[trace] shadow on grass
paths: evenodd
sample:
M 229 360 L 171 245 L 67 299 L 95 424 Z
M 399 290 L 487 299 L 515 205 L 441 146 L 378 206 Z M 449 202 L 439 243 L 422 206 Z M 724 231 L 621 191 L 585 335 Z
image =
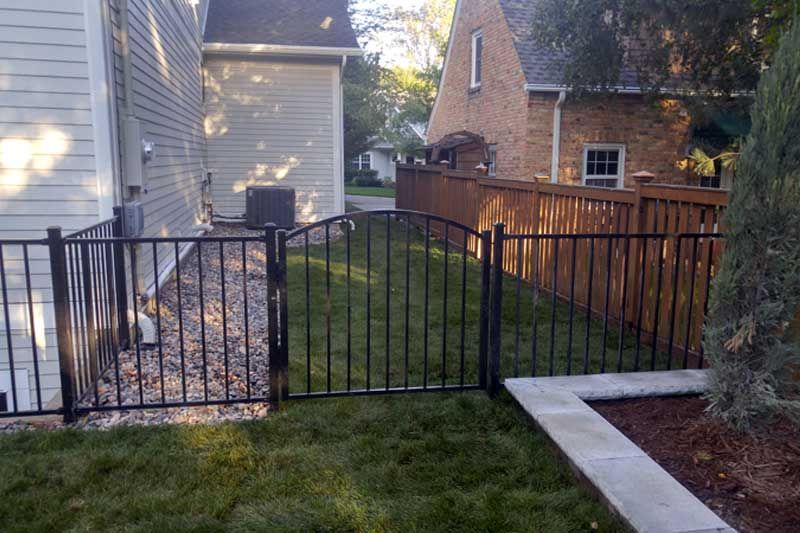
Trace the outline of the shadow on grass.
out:
M 494 403 L 481 392 L 337 399 L 293 402 L 264 421 L 208 427 L 125 428 L 106 432 L 31 432 L 0 437 L 0 529 L 5 531 L 85 529 L 147 531 L 159 530 L 250 531 L 590 531 L 594 522 L 600 531 L 621 531 L 602 506 L 582 492 L 541 435 L 532 430 L 507 396 Z

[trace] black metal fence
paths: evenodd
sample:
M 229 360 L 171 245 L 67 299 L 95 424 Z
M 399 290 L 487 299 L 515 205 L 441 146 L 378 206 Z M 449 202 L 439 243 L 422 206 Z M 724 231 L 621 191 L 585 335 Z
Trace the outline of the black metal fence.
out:
M 341 215 L 290 232 L 269 226 L 261 230 L 223 229 L 210 236 L 173 238 L 125 238 L 119 212 L 110 220 L 66 237 L 52 227 L 46 240 L 0 241 L 0 274 L 10 382 L 3 416 L 61 413 L 69 420 L 82 412 L 280 401 L 299 398 L 445 390 L 485 389 L 495 394 L 505 377 L 632 371 L 703 365 L 702 339 L 693 337 L 696 323 L 702 322 L 720 234 L 636 234 L 508 235 L 501 224 L 482 234 L 453 221 L 427 213 L 389 210 Z M 24 365 L 34 374 L 26 379 L 18 370 Z M 16 378 L 30 381 L 22 388 Z

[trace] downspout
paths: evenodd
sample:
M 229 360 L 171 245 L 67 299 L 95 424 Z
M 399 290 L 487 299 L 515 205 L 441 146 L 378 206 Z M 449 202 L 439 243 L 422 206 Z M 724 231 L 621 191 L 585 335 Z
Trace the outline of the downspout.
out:
M 566 98 L 566 91 L 561 90 L 559 93 L 557 101 L 554 108 L 552 144 L 551 169 L 551 183 L 558 184 L 558 178 L 560 151 L 561 116 L 561 110 Z
M 119 0 L 119 13 L 120 47 L 123 76 L 124 102 L 124 117 L 120 131 L 122 139 L 121 150 L 123 162 L 127 161 L 132 155 L 138 158 L 139 154 L 130 154 L 130 144 L 127 138 L 130 133 L 125 125 L 135 120 L 135 109 L 133 87 L 133 77 L 129 35 L 130 31 L 128 0 Z M 125 201 L 131 197 L 127 186 L 128 180 L 128 166 L 122 163 L 122 179 L 120 180 L 121 198 Z

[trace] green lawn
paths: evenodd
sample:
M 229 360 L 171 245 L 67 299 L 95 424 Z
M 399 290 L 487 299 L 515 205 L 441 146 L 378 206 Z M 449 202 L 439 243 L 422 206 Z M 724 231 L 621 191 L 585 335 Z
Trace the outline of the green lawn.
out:
M 601 531 L 622 531 L 602 506 L 577 486 L 569 470 L 507 398 L 492 403 L 483 392 L 296 401 L 263 421 L 207 427 L 124 428 L 106 432 L 88 431 L 25 432 L 0 436 L 0 530 L 12 531 L 452 531 L 590 532 L 594 526 Z
M 391 218 L 391 240 L 387 249 L 387 219 L 383 216 L 371 217 L 370 314 L 371 349 L 367 351 L 367 311 L 366 218 L 358 216 L 351 236 L 350 327 L 350 387 L 355 388 L 386 388 L 388 358 L 388 387 L 405 386 L 408 369 L 408 386 L 428 386 L 460 384 L 461 378 L 461 361 L 463 349 L 465 383 L 477 383 L 480 298 L 480 263 L 471 257 L 466 258 L 466 288 L 463 344 L 461 338 L 461 310 L 464 256 L 452 246 L 447 255 L 447 291 L 444 283 L 445 257 L 442 240 L 431 239 L 429 266 L 428 327 L 425 329 L 425 234 L 413 226 L 409 233 L 409 286 L 408 339 L 406 335 L 406 223 Z M 327 299 L 325 246 L 309 247 L 310 303 L 306 312 L 306 273 L 304 248 L 290 248 L 288 256 L 289 308 L 290 391 L 301 394 L 309 389 L 306 368 L 307 360 L 311 365 L 311 392 L 327 391 Z M 523 285 L 520 302 L 519 339 L 516 326 L 516 282 L 509 276 L 505 284 L 502 330 L 502 376 L 531 375 L 533 363 L 533 310 L 531 289 Z M 346 241 L 342 238 L 331 243 L 330 251 L 331 359 L 331 390 L 345 390 L 348 379 Z M 569 306 L 560 302 L 556 307 L 552 365 L 555 374 L 566 374 L 569 359 L 573 373 L 582 373 L 586 349 L 586 314 L 576 312 L 572 326 L 573 334 L 571 349 L 569 339 Z M 539 375 L 548 373 L 550 365 L 552 301 L 543 296 L 536 307 L 536 367 Z M 589 324 L 588 351 L 589 372 L 600 372 L 603 338 L 603 321 L 594 320 Z M 617 328 L 609 328 L 606 340 L 607 371 L 616 371 L 619 337 Z M 626 334 L 623 344 L 623 371 L 633 370 L 635 335 Z M 650 349 L 643 345 L 641 352 L 643 366 L 649 365 Z M 660 353 L 656 368 L 665 368 L 667 359 Z M 387 348 L 387 264 L 389 308 Z M 306 322 L 311 323 L 311 335 L 307 337 Z M 408 351 L 408 365 L 406 361 L 406 338 Z M 427 332 L 427 363 L 425 336 Z
M 345 185 L 345 193 L 349 195 L 366 196 L 392 198 L 396 198 L 396 192 L 394 188 L 376 187 L 361 187 L 353 185 Z

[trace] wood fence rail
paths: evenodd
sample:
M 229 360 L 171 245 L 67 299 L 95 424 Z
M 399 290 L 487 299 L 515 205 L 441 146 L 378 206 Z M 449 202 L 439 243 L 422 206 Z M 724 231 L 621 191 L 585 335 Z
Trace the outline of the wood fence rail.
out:
M 473 172 L 451 170 L 439 165 L 397 165 L 397 207 L 436 214 L 457 221 L 478 231 L 489 229 L 497 222 L 504 222 L 506 234 L 632 235 L 659 234 L 666 237 L 595 242 L 593 262 L 591 258 L 592 239 L 583 239 L 577 242 L 575 251 L 577 304 L 599 314 L 604 313 L 605 291 L 604 283 L 591 284 L 589 280 L 606 278 L 605 265 L 610 265 L 610 315 L 631 327 L 641 325 L 645 334 L 667 344 L 662 332 L 675 331 L 674 349 L 683 354 L 687 346 L 694 357 L 701 353 L 702 330 L 709 283 L 715 274 L 724 243 L 721 239 L 701 238 L 700 234 L 725 233 L 724 215 L 728 202 L 728 191 L 648 183 L 646 179 L 638 180 L 634 189 L 611 189 L 489 178 Z M 518 270 L 525 281 L 537 283 L 544 291 L 550 290 L 554 282 L 551 273 L 554 264 L 569 265 L 573 262 L 572 250 L 561 248 L 556 253 L 546 241 L 535 247 L 533 239 L 505 243 L 504 270 L 515 276 Z M 561 268 L 556 287 L 567 287 L 572 274 L 570 268 Z M 479 257 L 478 242 L 468 239 L 469 251 Z M 450 235 L 454 242 L 462 242 L 462 236 L 451 227 Z M 677 312 L 651 304 L 666 306 L 675 299 Z M 441 235 L 443 229 L 434 225 L 433 231 Z M 591 285 L 592 296 L 586 295 Z

